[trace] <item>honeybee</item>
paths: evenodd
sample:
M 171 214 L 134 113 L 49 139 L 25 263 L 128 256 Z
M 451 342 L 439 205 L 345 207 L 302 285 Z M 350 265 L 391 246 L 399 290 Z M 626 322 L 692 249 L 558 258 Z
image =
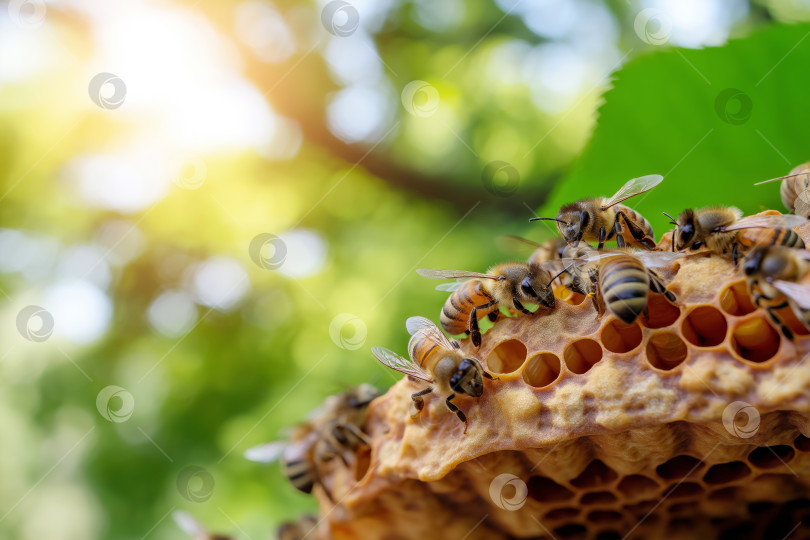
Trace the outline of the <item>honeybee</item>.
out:
M 780 193 L 783 205 L 795 214 L 806 218 L 810 218 L 810 162 L 799 165 L 792 170 L 789 175 L 763 181 L 754 185 L 759 185 L 770 182 L 781 180 Z
M 560 237 L 553 238 L 541 243 L 530 240 L 522 237 L 511 235 L 504 235 L 498 238 L 507 241 L 512 245 L 521 244 L 532 247 L 533 251 L 527 259 L 527 263 L 530 267 L 535 266 L 541 266 L 558 275 L 558 279 L 564 284 L 566 279 L 571 277 L 568 273 L 559 273 L 565 266 L 563 259 L 568 245 L 564 239 Z
M 191 538 L 195 540 L 231 540 L 232 537 L 210 533 L 200 522 L 189 513 L 184 511 L 174 511 L 172 514 L 173 519 L 180 529 L 187 534 Z
M 372 347 L 372 353 L 381 363 L 412 378 L 427 382 L 430 386 L 411 395 L 418 416 L 424 407 L 424 396 L 436 390 L 443 395 L 447 395 L 445 402 L 447 406 L 465 426 L 464 433 L 467 433 L 468 423 L 466 416 L 452 401 L 459 393 L 477 398 L 481 396 L 484 390 L 483 379 L 497 380 L 486 371 L 475 357 L 463 355 L 458 342 L 450 339 L 431 321 L 423 317 L 411 317 L 406 322 L 406 327 L 411 337 L 408 347 L 410 360 L 382 347 Z
M 778 246 L 754 246 L 744 258 L 742 267 L 754 304 L 768 313 L 773 322 L 779 326 L 786 338 L 793 339 L 793 333 L 775 311 L 789 306 L 799 320 L 810 330 L 810 284 L 797 283 L 810 273 L 810 252 Z
M 302 540 L 315 530 L 318 525 L 318 520 L 316 516 L 308 515 L 304 515 L 296 521 L 286 522 L 281 525 L 277 530 L 277 540 Z
M 781 245 L 789 247 L 804 248 L 804 242 L 793 229 L 807 220 L 803 217 L 792 215 L 766 215 L 742 217 L 742 211 L 735 207 L 708 207 L 695 210 L 687 209 L 679 214 L 677 220 L 668 214 L 664 214 L 676 228 L 672 236 L 673 251 L 681 251 L 687 248 L 694 250 L 704 245 L 715 254 L 725 255 L 731 252 L 733 263 L 736 265 L 741 253 L 753 245 Z
M 641 313 L 647 314 L 648 290 L 658 294 L 662 294 L 673 304 L 678 300 L 675 295 L 666 289 L 666 285 L 661 277 L 638 257 L 628 252 L 597 252 L 593 251 L 588 255 L 587 250 L 580 250 L 576 255 L 585 262 L 573 266 L 571 287 L 573 291 L 590 297 L 600 318 L 606 310 L 627 324 L 632 324 Z M 604 309 L 598 300 L 599 295 L 603 299 Z
M 253 461 L 265 463 L 281 460 L 282 471 L 295 488 L 305 493 L 311 493 L 315 485 L 320 483 L 321 471 L 326 463 L 338 456 L 348 468 L 347 454 L 352 456 L 361 445 L 368 446 L 369 442 L 362 430 L 364 424 L 369 403 L 379 395 L 377 389 L 366 383 L 339 394 L 328 397 L 310 420 L 294 429 L 288 441 L 275 441 L 249 449 L 245 453 L 245 457 Z M 324 489 L 327 496 L 331 499 L 331 495 Z
M 575 244 L 582 240 L 591 241 L 598 241 L 598 249 L 602 248 L 606 240 L 616 239 L 617 245 L 622 249 L 626 244 L 651 250 L 655 248 L 656 244 L 652 226 L 642 215 L 626 206 L 618 203 L 652 189 L 664 180 L 662 175 L 648 175 L 643 177 L 631 179 L 610 198 L 603 197 L 583 199 L 566 205 L 561 208 L 556 218 L 544 217 L 531 218 L 530 221 L 541 220 L 555 220 L 559 231 L 568 244 Z
M 537 304 L 542 309 L 551 310 L 555 309 L 555 299 L 551 285 L 556 276 L 552 276 L 541 264 L 505 263 L 492 267 L 486 274 L 459 270 L 431 269 L 418 269 L 417 273 L 424 277 L 438 279 L 457 279 L 466 281 L 437 286 L 437 290 L 452 291 L 441 312 L 440 321 L 443 329 L 451 335 L 466 334 L 471 336 L 473 344 L 478 348 L 481 344 L 481 335 L 478 322 L 479 318 L 487 315 L 493 322 L 497 319 L 500 306 L 513 306 L 519 312 L 530 315 L 533 313 L 525 307 L 522 302 Z

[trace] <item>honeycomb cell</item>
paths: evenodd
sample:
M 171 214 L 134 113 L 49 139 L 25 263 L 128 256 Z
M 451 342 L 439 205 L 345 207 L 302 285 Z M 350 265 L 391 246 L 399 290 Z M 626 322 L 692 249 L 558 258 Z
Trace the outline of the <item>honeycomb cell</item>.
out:
M 739 492 L 738 488 L 734 487 L 724 487 L 711 492 L 708 496 L 708 500 L 719 502 L 728 502 L 737 500 Z
M 660 501 L 658 500 L 646 500 L 637 503 L 624 505 L 623 508 L 629 512 L 638 515 L 644 515 L 656 508 Z
M 597 492 L 585 493 L 580 500 L 580 503 L 584 505 L 604 505 L 613 503 L 617 501 L 617 497 L 613 493 L 606 491 L 601 491 Z
M 681 326 L 681 334 L 692 344 L 699 347 L 712 347 L 721 344 L 725 339 L 728 328 L 726 318 L 721 311 L 711 306 L 700 306 L 691 310 L 686 316 Z
M 795 451 L 792 447 L 785 445 L 777 445 L 773 446 L 761 447 L 755 449 L 748 455 L 748 459 L 751 464 L 761 469 L 767 469 L 776 467 L 787 464 L 795 455 Z
M 594 460 L 587 466 L 579 476 L 570 481 L 571 485 L 580 488 L 591 488 L 612 483 L 618 476 L 614 471 L 599 460 Z
M 807 437 L 801 434 L 799 434 L 794 441 L 794 445 L 797 450 L 804 452 L 810 451 L 810 438 Z
M 604 347 L 609 351 L 620 354 L 630 352 L 641 344 L 642 340 L 642 333 L 641 329 L 637 323 L 627 324 L 620 320 L 613 318 L 605 324 L 601 332 L 601 341 Z
M 701 460 L 689 455 L 679 455 L 658 466 L 655 471 L 661 478 L 669 480 L 680 480 L 697 476 L 698 472 L 706 465 Z
M 546 519 L 551 520 L 564 520 L 571 519 L 579 515 L 580 510 L 576 508 L 571 508 L 566 507 L 550 510 L 545 516 Z
M 625 477 L 618 483 L 618 489 L 626 498 L 637 498 L 646 496 L 650 496 L 657 492 L 659 486 L 655 481 L 643 475 L 633 474 Z
M 575 495 L 572 491 L 548 478 L 540 476 L 532 476 L 527 483 L 529 497 L 540 502 L 546 503 L 567 501 Z
M 561 366 L 559 357 L 552 353 L 545 352 L 532 356 L 527 362 L 522 374 L 524 381 L 531 386 L 539 388 L 547 386 L 555 381 L 559 377 L 561 370 Z
M 664 492 L 664 496 L 668 498 L 674 499 L 692 497 L 702 493 L 704 489 L 700 484 L 693 482 L 681 482 L 673 486 L 668 490 Z
M 703 479 L 708 484 L 723 484 L 735 481 L 747 477 L 751 472 L 750 468 L 744 463 L 740 461 L 732 461 L 732 462 L 716 464 L 710 467 L 707 471 Z
M 586 538 L 587 530 L 585 526 L 577 523 L 571 523 L 558 528 L 555 528 L 553 532 L 560 538 L 568 539 L 581 538 Z
M 571 342 L 564 350 L 564 359 L 568 369 L 577 374 L 584 374 L 602 358 L 602 349 L 598 342 L 592 339 L 584 338 Z
M 685 502 L 673 504 L 668 508 L 669 512 L 673 514 L 689 513 L 692 514 L 699 509 L 699 503 L 696 501 L 691 501 L 689 502 Z
M 640 317 L 640 320 L 644 326 L 653 329 L 658 329 L 670 326 L 677 320 L 680 315 L 680 309 L 676 306 L 667 301 L 663 294 L 648 294 L 648 315 Z
M 608 510 L 596 510 L 589 513 L 587 517 L 588 521 L 592 523 L 598 524 L 611 523 L 622 520 L 622 516 L 619 512 Z
M 727 313 L 734 316 L 742 316 L 754 312 L 756 308 L 751 301 L 750 295 L 745 280 L 738 281 L 724 288 L 720 294 L 720 303 L 723 310 Z
M 776 354 L 780 345 L 780 334 L 763 318 L 756 317 L 740 324 L 732 331 L 731 343 L 736 353 L 744 359 L 754 362 L 763 362 L 768 360 Z
M 514 339 L 509 339 L 498 344 L 490 353 L 486 360 L 487 369 L 492 372 L 502 374 L 511 373 L 518 369 L 525 361 L 527 354 L 527 348 L 521 341 Z
M 688 353 L 686 345 L 678 335 L 672 332 L 666 331 L 655 333 L 648 341 L 646 347 L 646 356 L 649 363 L 654 367 L 663 370 L 669 370 L 673 369 L 679 365 L 685 360 Z

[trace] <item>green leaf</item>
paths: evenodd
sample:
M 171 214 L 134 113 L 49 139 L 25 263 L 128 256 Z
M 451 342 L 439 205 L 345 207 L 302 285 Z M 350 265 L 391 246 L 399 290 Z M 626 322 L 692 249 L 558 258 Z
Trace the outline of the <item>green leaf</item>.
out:
M 676 214 L 685 208 L 712 205 L 732 205 L 751 213 L 767 207 L 784 211 L 779 195 L 779 182 L 754 187 L 754 182 L 787 174 L 791 168 L 810 159 L 810 25 L 772 27 L 747 38 L 735 40 L 722 47 L 700 50 L 669 49 L 636 59 L 618 72 L 612 88 L 606 92 L 593 137 L 566 179 L 559 184 L 539 215 L 554 215 L 561 204 L 585 197 L 613 194 L 629 178 L 656 173 L 666 176 L 664 182 L 652 191 L 628 201 L 628 205 L 642 212 L 652 223 L 658 236 L 670 227 L 661 212 Z

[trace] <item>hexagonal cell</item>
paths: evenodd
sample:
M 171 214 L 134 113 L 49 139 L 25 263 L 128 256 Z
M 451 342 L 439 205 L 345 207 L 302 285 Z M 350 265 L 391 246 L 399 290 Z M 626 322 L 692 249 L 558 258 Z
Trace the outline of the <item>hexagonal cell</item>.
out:
M 578 488 L 591 488 L 608 484 L 614 481 L 619 476 L 614 471 L 599 460 L 593 460 L 588 465 L 577 477 L 570 481 L 570 484 Z
M 587 530 L 585 526 L 577 523 L 571 523 L 555 529 L 553 531 L 557 537 L 565 539 L 584 538 L 587 536 Z
M 551 520 L 556 520 L 571 519 L 575 517 L 579 514 L 579 509 L 573 508 L 564 507 L 551 510 L 545 515 L 545 518 Z
M 755 449 L 748 455 L 748 459 L 751 464 L 761 469 L 767 469 L 777 467 L 788 463 L 795 456 L 795 451 L 792 447 L 785 445 L 774 445 L 776 446 L 759 447 Z
M 597 510 L 590 512 L 587 516 L 587 520 L 591 523 L 599 524 L 616 522 L 621 520 L 623 516 L 618 512 L 610 510 Z
M 764 362 L 773 357 L 779 349 L 781 337 L 779 333 L 766 319 L 757 317 L 739 324 L 732 332 L 731 343 L 734 350 L 743 359 L 755 362 Z
M 688 350 L 683 340 L 677 334 L 667 331 L 655 333 L 648 341 L 646 347 L 646 357 L 648 361 L 653 367 L 663 370 L 670 370 L 681 364 L 687 358 Z
M 794 441 L 794 445 L 797 450 L 804 452 L 810 451 L 810 438 L 807 437 L 801 434 L 799 434 Z
M 712 347 L 721 344 L 725 339 L 728 328 L 726 317 L 722 312 L 711 306 L 700 306 L 691 310 L 686 316 L 681 326 L 682 335 L 692 344 L 699 347 Z
M 663 496 L 672 499 L 691 497 L 703 493 L 704 489 L 700 484 L 693 482 L 681 482 L 673 486 L 669 490 L 665 491 Z
M 613 493 L 606 491 L 599 491 L 584 494 L 580 500 L 580 504 L 587 505 L 604 505 L 616 502 L 619 499 Z
M 640 345 L 643 337 L 641 329 L 637 323 L 627 324 L 617 318 L 612 318 L 603 327 L 601 333 L 601 341 L 604 347 L 608 350 L 615 353 L 626 353 L 631 351 Z
M 700 505 L 697 501 L 692 501 L 688 502 L 685 502 L 673 504 L 668 508 L 669 512 L 673 514 L 682 514 L 680 513 L 694 514 L 698 509 Z
M 540 502 L 545 502 L 545 503 L 566 501 L 570 499 L 574 496 L 573 492 L 548 478 L 540 476 L 532 476 L 527 483 L 529 497 Z
M 660 500 L 647 500 L 632 504 L 626 504 L 622 507 L 627 511 L 637 515 L 644 515 L 649 513 L 659 505 Z
M 561 370 L 560 360 L 554 353 L 544 352 L 533 356 L 529 359 L 523 371 L 522 375 L 525 382 L 531 386 L 539 388 L 547 386 L 555 381 L 559 377 Z
M 663 294 L 648 294 L 648 302 L 647 307 L 648 311 L 648 315 L 639 318 L 643 325 L 652 329 L 657 329 L 670 326 L 677 320 L 680 315 L 680 309 L 676 306 L 667 301 Z
M 523 365 L 527 355 L 527 348 L 521 341 L 514 339 L 509 339 L 500 343 L 491 351 L 486 360 L 486 365 L 490 372 L 505 374 L 513 372 Z
M 564 286 L 559 286 L 554 288 L 554 293 L 556 297 L 562 300 L 571 305 L 578 305 L 582 303 L 586 298 L 586 296 L 572 291 Z
M 618 489 L 626 498 L 636 498 L 646 496 L 650 496 L 657 492 L 659 486 L 655 481 L 643 475 L 633 474 L 625 477 L 618 483 Z
M 662 478 L 669 480 L 680 480 L 697 476 L 698 472 L 706 465 L 701 460 L 689 455 L 680 455 L 672 458 L 666 462 L 658 466 L 656 469 L 657 474 Z
M 599 343 L 592 339 L 584 338 L 571 342 L 564 350 L 564 359 L 568 369 L 577 374 L 584 374 L 596 363 L 602 358 L 602 349 Z
M 725 288 L 720 294 L 720 303 L 723 310 L 727 313 L 734 316 L 741 316 L 746 315 L 756 310 L 756 308 L 752 303 L 746 282 L 743 280 L 734 283 Z
M 739 461 L 732 461 L 732 462 L 716 464 L 710 467 L 704 476 L 703 481 L 709 484 L 723 484 L 735 481 L 747 477 L 751 472 L 750 468 L 743 462 Z

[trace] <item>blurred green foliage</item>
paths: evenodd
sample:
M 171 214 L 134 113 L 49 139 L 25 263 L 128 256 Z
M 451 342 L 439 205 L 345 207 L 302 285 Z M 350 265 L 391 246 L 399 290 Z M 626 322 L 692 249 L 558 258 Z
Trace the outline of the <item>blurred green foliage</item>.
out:
M 526 221 L 554 187 L 544 213 L 566 200 L 611 192 L 629 178 L 658 171 L 668 177 L 662 186 L 633 203 L 662 230 L 658 211 L 712 203 L 737 204 L 749 211 L 778 204 L 776 185 L 752 188 L 753 180 L 779 175 L 809 157 L 802 137 L 808 110 L 803 96 L 810 46 L 805 26 L 776 26 L 721 48 L 691 51 L 643 43 L 633 25 L 643 4 L 581 0 L 572 20 L 533 11 L 541 4 L 436 2 L 357 3 L 363 28 L 348 38 L 333 37 L 319 22 L 324 3 L 190 1 L 171 3 L 49 3 L 43 25 L 27 27 L 2 18 L 0 70 L 0 272 L 3 349 L 0 353 L 0 538 L 179 538 L 169 512 L 185 509 L 214 529 L 254 538 L 266 538 L 277 523 L 314 508 L 313 499 L 294 490 L 275 467 L 259 467 L 241 457 L 246 448 L 281 436 L 327 395 L 366 380 L 384 388 L 399 377 L 375 363 L 368 350 L 377 343 L 405 352 L 404 318 L 418 314 L 436 318 L 445 297 L 413 272 L 418 267 L 456 267 L 477 270 L 519 254 L 504 252 L 493 241 L 498 234 L 522 234 L 540 241 L 554 232 Z M 173 183 L 155 157 L 188 149 L 176 139 L 213 131 L 213 136 L 263 124 L 261 106 L 230 124 L 233 107 L 256 97 L 271 107 L 280 135 L 264 144 L 229 142 L 190 150 L 205 165 L 204 182 L 192 190 Z M 307 234 L 323 243 L 323 251 L 289 240 L 289 258 L 311 262 L 311 270 L 295 275 L 293 262 L 278 270 L 263 269 L 248 256 L 251 240 L 262 234 Z M 780 21 L 807 19 L 784 2 L 714 2 L 738 10 L 719 30 L 720 40 Z M 88 96 L 88 80 L 106 69 L 121 76 L 129 89 L 121 109 L 101 109 Z M 32 303 L 55 313 L 55 334 L 43 343 L 25 340 L 16 327 L 18 312 Z M 108 385 L 119 385 L 134 396 L 135 409 L 125 422 L 109 422 L 97 407 L 97 395 Z M 435 113 L 423 117 L 407 112 L 400 93 L 414 79 L 432 84 L 441 99 Z M 358 316 L 368 333 L 358 349 L 340 348 L 330 336 L 330 323 L 342 312 Z M 717 113 L 717 96 L 727 88 L 738 88 L 754 106 L 745 122 L 724 122 Z M 521 180 L 514 194 L 484 182 L 486 166 L 496 160 L 512 166 Z M 333 105 L 352 88 L 370 89 L 340 125 Z M 167 294 L 190 298 L 188 325 L 157 302 Z M 203 467 L 215 486 L 176 485 L 188 466 Z M 222 96 L 202 93 L 223 81 L 238 81 L 254 93 Z M 594 136 L 579 159 L 612 71 L 628 61 L 605 96 Z M 354 122 L 377 118 L 376 127 L 355 140 L 345 134 Z M 92 318 L 104 324 L 92 339 L 74 339 Z M 116 164 L 98 173 L 81 165 L 100 157 Z M 197 107 L 175 125 L 163 120 L 190 103 Z M 223 265 L 242 269 L 212 280 L 204 272 Z M 233 302 L 217 306 L 211 291 L 227 297 L 234 288 L 242 291 Z M 78 284 L 94 294 L 64 297 L 65 286 Z M 169 328 L 155 322 L 154 310 L 170 315 Z M 355 338 L 358 324 L 342 329 L 346 339 Z M 172 94 L 168 107 L 151 106 Z M 293 45 L 278 41 L 288 31 Z

